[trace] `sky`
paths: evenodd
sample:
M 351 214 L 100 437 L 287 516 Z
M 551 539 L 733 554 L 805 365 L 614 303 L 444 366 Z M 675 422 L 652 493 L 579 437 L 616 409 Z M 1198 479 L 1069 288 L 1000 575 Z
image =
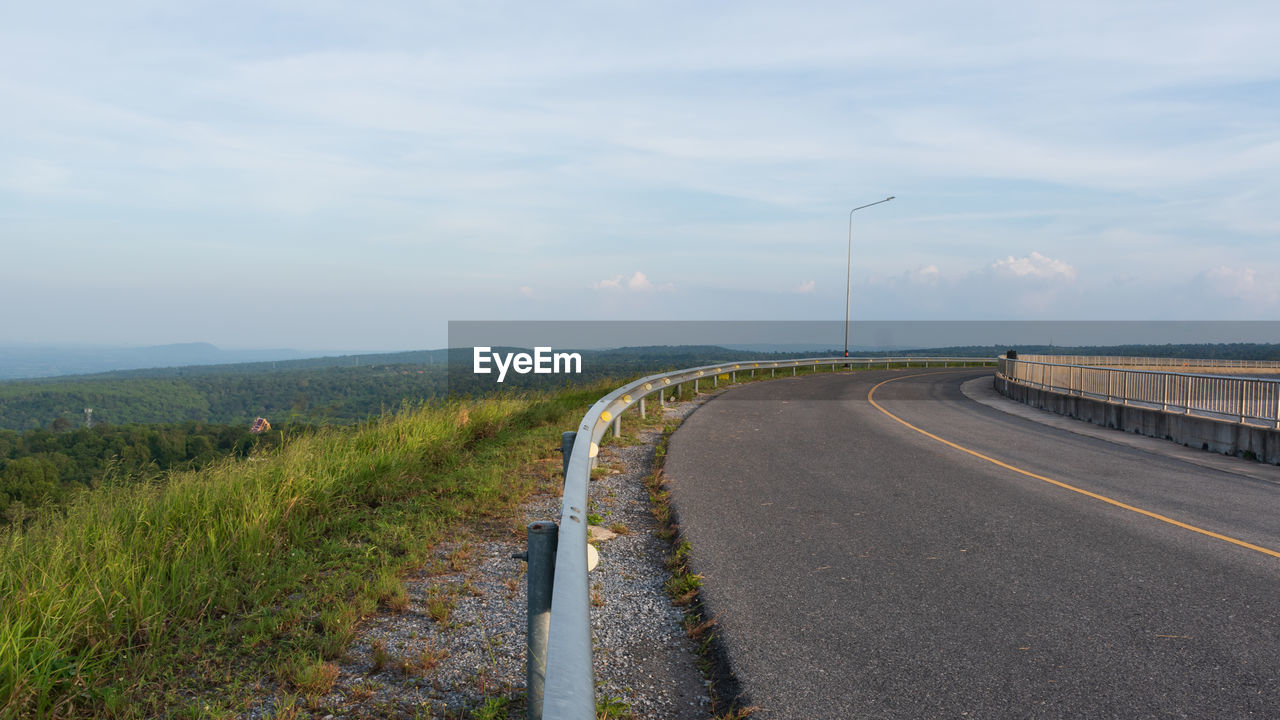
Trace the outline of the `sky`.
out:
M 1280 318 L 1280 10 L 1274 2 L 792 2 L 202 2 L 50 2 L 0 8 L 0 344 L 155 344 L 202 341 L 226 348 L 284 347 L 328 351 L 389 351 L 443 346 L 449 320 L 841 320 L 844 313 L 851 207 L 896 198 L 852 213 L 851 315 L 868 320 L 1271 320 Z

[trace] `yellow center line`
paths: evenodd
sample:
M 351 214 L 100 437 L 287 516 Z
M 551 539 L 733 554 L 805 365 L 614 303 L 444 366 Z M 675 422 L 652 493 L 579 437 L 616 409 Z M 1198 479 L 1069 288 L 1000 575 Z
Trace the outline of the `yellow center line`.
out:
M 952 442 L 920 428 L 891 413 L 874 400 L 874 393 L 882 386 L 888 383 L 935 373 L 918 373 L 893 378 L 878 383 L 868 391 L 867 400 L 879 411 L 901 424 L 936 441 L 998 466 L 1037 480 L 1084 495 L 1120 508 L 1197 533 L 1220 540 L 1270 556 L 1280 558 L 1280 552 L 1179 521 L 1157 513 L 1133 506 L 1106 496 L 1102 495 L 1041 475 L 1025 470 Z

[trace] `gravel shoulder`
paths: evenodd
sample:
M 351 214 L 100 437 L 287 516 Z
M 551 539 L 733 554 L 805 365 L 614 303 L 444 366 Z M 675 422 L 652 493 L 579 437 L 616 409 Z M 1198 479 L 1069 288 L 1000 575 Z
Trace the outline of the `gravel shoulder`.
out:
M 384 718 L 524 717 L 525 597 L 525 564 L 510 557 L 526 549 L 523 532 L 493 529 L 436 549 L 436 561 L 403 578 L 408 596 L 399 608 L 382 607 L 361 623 L 345 657 L 335 662 L 337 677 L 329 693 L 305 701 L 278 692 L 243 717 Z M 625 416 L 623 441 L 605 444 L 590 492 L 591 512 L 601 517 L 602 539 L 595 541 L 601 561 L 590 577 L 597 698 L 624 703 L 636 719 L 693 720 L 711 717 L 711 703 L 694 642 L 685 634 L 682 609 L 675 607 L 663 588 L 670 575 L 664 564 L 670 545 L 654 535 L 657 528 L 643 479 L 652 472 L 655 448 L 662 426 L 635 432 L 635 416 Z M 525 522 L 556 520 L 560 502 L 558 494 L 534 497 L 521 508 Z M 705 394 L 685 403 L 668 403 L 663 410 L 666 423 L 681 421 L 715 395 Z M 656 399 L 650 399 L 650 416 L 660 410 Z M 558 453 L 545 461 L 561 462 Z

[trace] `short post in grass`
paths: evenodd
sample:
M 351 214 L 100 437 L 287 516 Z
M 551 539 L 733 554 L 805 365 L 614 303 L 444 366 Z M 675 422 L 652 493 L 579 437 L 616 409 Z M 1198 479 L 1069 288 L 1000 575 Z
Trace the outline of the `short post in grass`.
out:
M 567 478 L 569 463 L 576 438 L 576 432 L 572 431 L 562 432 L 562 439 L 560 451 L 562 454 L 562 477 Z
M 646 416 L 646 397 L 641 397 L 639 401 L 639 413 L 641 418 L 644 419 Z
M 541 720 L 542 716 L 551 607 L 558 536 L 558 525 L 553 522 L 535 522 L 528 525 L 528 550 L 523 557 L 528 561 L 526 686 L 527 690 L 527 720 Z

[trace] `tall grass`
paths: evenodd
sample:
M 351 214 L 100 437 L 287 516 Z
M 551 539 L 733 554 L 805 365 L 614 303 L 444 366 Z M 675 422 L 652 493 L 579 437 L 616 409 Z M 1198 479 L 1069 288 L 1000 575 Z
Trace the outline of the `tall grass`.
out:
M 271 453 L 170 476 L 160 483 L 110 487 L 87 493 L 63 511 L 0 537 L 0 718 L 220 716 L 235 709 L 263 677 L 287 684 L 299 659 L 340 657 L 360 618 L 372 611 L 394 574 L 422 563 L 445 533 L 480 518 L 505 517 L 537 484 L 551 482 L 558 463 L 535 463 L 557 445 L 559 432 L 572 426 L 585 408 L 608 388 L 607 384 L 557 393 L 428 406 L 400 412 L 357 428 L 328 429 L 289 441 Z M 526 472 L 534 466 L 545 468 L 540 479 Z

